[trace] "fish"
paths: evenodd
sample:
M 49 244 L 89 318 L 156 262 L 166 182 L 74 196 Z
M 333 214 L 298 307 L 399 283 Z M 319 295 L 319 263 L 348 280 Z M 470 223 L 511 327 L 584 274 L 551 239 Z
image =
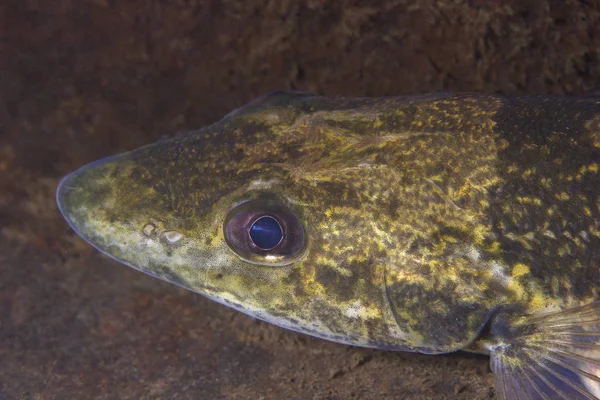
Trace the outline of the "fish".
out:
M 192 291 L 251 316 L 288 329 L 343 344 L 394 351 L 407 351 L 433 355 L 464 351 L 489 355 L 497 399 L 600 399 L 600 224 L 600 97 L 593 95 L 510 95 L 466 93 L 447 93 L 375 98 L 329 97 L 299 92 L 274 92 L 252 101 L 205 128 L 177 136 L 83 166 L 62 179 L 56 193 L 59 210 L 74 231 L 101 252 L 130 267 Z

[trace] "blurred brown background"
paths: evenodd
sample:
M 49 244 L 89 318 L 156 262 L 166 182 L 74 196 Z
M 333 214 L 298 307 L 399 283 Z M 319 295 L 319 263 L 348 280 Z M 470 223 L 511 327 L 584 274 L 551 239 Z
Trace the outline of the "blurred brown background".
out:
M 486 358 L 463 354 L 435 357 L 352 348 L 307 337 L 264 324 L 195 295 L 126 268 L 100 255 L 72 233 L 58 214 L 53 193 L 60 177 L 85 163 L 157 140 L 160 136 L 201 127 L 263 93 L 280 89 L 295 89 L 333 95 L 374 96 L 442 91 L 464 91 L 554 93 L 586 91 L 600 87 L 600 1 L 591 0 L 342 0 L 338 1 L 298 0 L 180 0 L 176 1 L 128 0 L 3 0 L 0 4 L 0 399 L 493 399 L 492 378 Z

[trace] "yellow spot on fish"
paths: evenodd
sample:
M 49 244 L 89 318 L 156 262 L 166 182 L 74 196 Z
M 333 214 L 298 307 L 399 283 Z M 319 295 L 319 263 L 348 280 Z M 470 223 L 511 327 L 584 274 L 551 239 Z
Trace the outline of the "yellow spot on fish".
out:
M 516 280 L 512 280 L 507 287 L 509 291 L 513 293 L 514 296 L 516 301 L 520 301 L 525 298 L 525 291 L 522 285 Z
M 512 165 L 508 166 L 507 171 L 509 173 L 514 173 L 519 171 L 519 169 L 517 165 L 515 164 L 510 164 Z
M 563 201 L 568 201 L 570 198 L 569 194 L 565 192 L 561 192 L 561 193 L 555 195 L 556 198 Z
M 530 306 L 533 310 L 537 310 L 542 308 L 546 306 L 546 301 L 544 297 L 539 293 L 537 293 L 532 296 L 530 303 L 529 302 Z
M 535 174 L 536 173 L 536 169 L 534 168 L 528 168 L 530 169 L 526 169 L 523 173 L 523 177 L 527 177 Z
M 502 250 L 501 247 L 500 242 L 496 241 L 490 244 L 487 251 L 493 254 L 500 254 L 501 250 Z
M 526 265 L 521 263 L 517 263 L 513 268 L 512 270 L 512 274 L 513 278 L 518 278 L 522 276 L 530 273 L 530 268 Z

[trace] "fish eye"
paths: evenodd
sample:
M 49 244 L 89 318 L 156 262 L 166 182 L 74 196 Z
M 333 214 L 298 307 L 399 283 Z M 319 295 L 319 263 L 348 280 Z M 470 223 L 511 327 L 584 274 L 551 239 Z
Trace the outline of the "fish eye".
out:
M 239 205 L 230 211 L 225 219 L 224 228 L 225 239 L 230 248 L 244 260 L 255 263 L 271 265 L 287 265 L 298 258 L 305 246 L 303 226 L 293 212 L 280 204 L 262 200 L 252 200 Z
M 278 223 L 276 219 L 270 216 L 263 216 L 259 218 L 251 225 L 249 234 L 252 241 L 258 248 L 265 250 L 270 250 L 277 246 L 283 240 L 283 231 L 280 224 Z

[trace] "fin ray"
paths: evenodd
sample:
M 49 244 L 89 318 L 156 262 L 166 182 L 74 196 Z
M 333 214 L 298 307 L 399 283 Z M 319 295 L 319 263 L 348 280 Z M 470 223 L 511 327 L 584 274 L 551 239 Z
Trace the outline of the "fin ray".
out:
M 575 366 L 559 358 L 554 357 L 550 355 L 543 355 L 543 357 L 547 359 L 568 370 L 572 370 L 577 373 L 589 379 L 594 380 L 600 383 L 600 377 L 594 375 L 578 366 Z
M 574 398 L 574 395 L 578 395 L 583 396 L 587 399 L 594 400 L 595 398 L 588 392 L 586 388 L 579 383 L 577 379 L 577 373 L 581 374 L 583 371 L 577 368 L 572 369 L 571 365 L 553 360 L 553 359 L 542 354 L 537 353 L 547 361 L 542 363 L 539 359 L 534 358 L 538 366 L 550 375 L 564 384 L 562 389 L 550 382 L 555 392 L 562 394 L 564 398 Z M 571 389 L 576 391 L 575 394 L 567 392 Z M 557 365 L 561 370 L 555 370 Z M 539 376 L 543 379 L 543 375 Z
M 491 333 L 498 338 L 498 344 L 491 348 L 491 365 L 495 375 L 497 397 L 501 400 L 552 400 L 559 399 L 582 400 L 600 400 L 600 300 L 586 305 L 557 312 L 525 316 L 498 315 L 491 324 Z

